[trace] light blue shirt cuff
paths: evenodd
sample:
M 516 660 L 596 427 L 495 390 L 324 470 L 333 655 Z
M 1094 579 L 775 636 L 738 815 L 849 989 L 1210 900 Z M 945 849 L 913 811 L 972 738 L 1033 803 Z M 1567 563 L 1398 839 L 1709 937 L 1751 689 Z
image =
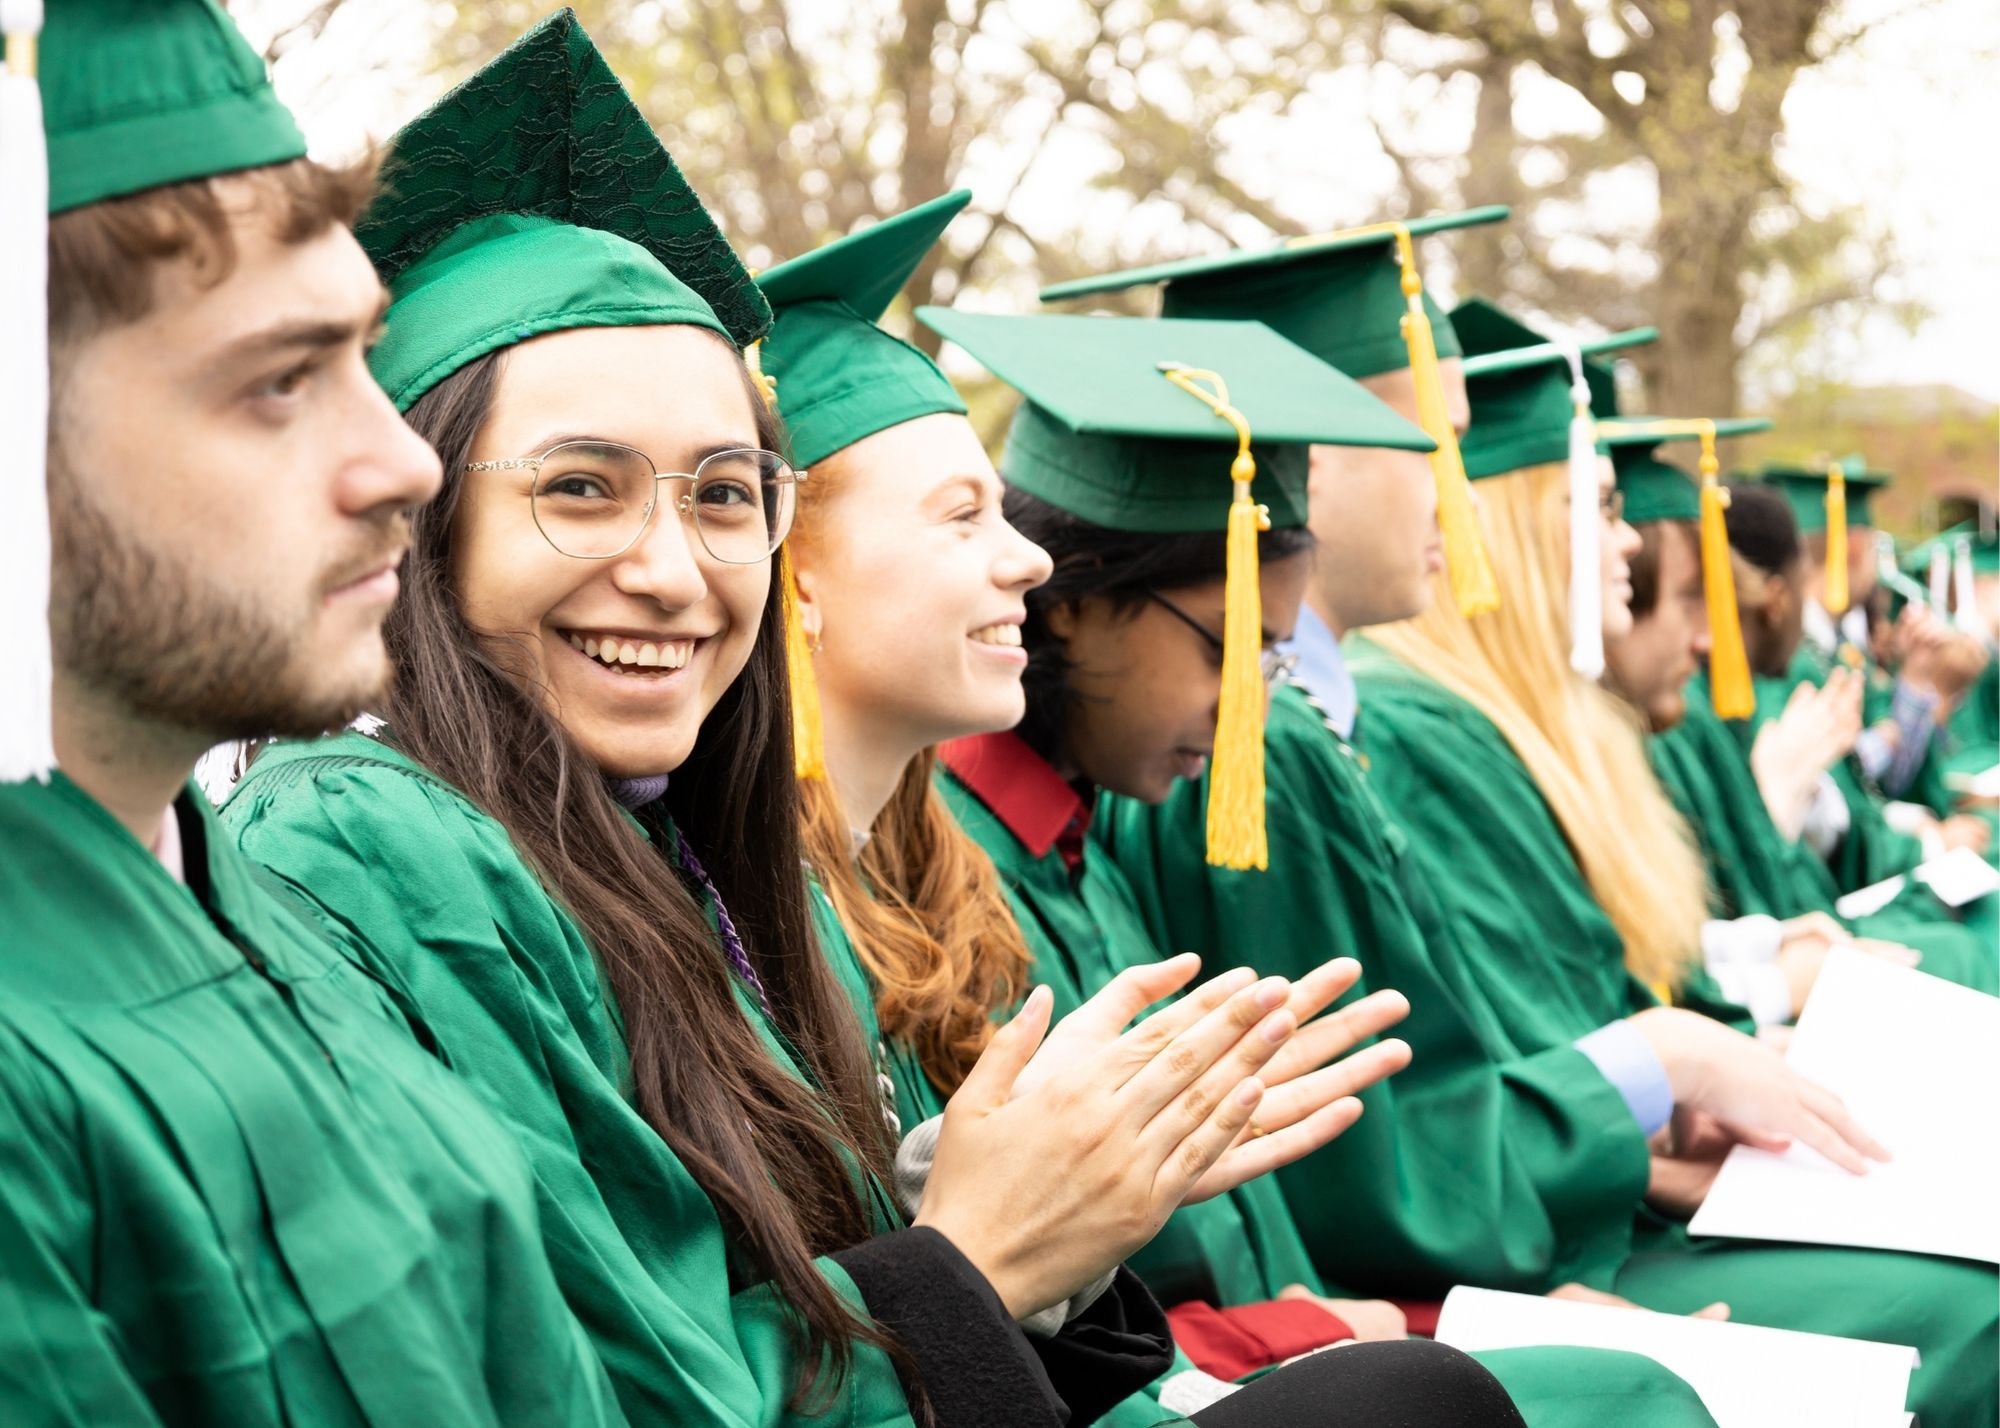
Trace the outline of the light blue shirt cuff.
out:
M 1641 1032 L 1622 1020 L 1605 1025 L 1577 1039 L 1572 1045 L 1590 1059 L 1618 1092 L 1645 1135 L 1650 1136 L 1665 1126 L 1671 1117 L 1675 1100 L 1664 1068 Z

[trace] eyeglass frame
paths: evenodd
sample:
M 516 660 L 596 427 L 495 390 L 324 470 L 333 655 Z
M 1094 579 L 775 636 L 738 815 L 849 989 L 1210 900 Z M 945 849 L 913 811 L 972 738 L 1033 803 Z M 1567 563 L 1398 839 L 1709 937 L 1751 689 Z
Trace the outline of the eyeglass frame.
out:
M 1156 591 L 1146 590 L 1143 597 L 1163 608 L 1199 635 L 1220 661 L 1226 648 L 1224 640 L 1179 606 Z M 1274 647 L 1260 649 L 1260 666 L 1266 688 L 1275 688 L 1288 680 L 1301 662 L 1296 653 L 1282 653 Z
M 760 447 L 736 447 L 711 452 L 697 464 L 696 473 L 662 472 L 648 453 L 623 443 L 592 439 L 560 441 L 539 455 L 466 463 L 461 470 L 466 473 L 506 470 L 529 470 L 538 476 L 541 466 L 559 451 L 569 446 L 591 446 L 628 452 L 641 458 L 653 470 L 654 494 L 636 532 L 622 548 L 602 555 L 578 555 L 559 546 L 541 523 L 531 484 L 530 515 L 545 542 L 560 555 L 579 560 L 614 560 L 626 554 L 644 538 L 659 507 L 658 482 L 681 479 L 690 482 L 689 492 L 673 501 L 673 507 L 683 518 L 691 521 L 703 549 L 719 563 L 747 566 L 769 559 L 784 544 L 796 515 L 796 495 L 783 532 L 777 535 L 763 555 L 752 561 L 733 561 L 721 556 L 710 546 L 694 508 L 693 494 L 701 469 L 717 458 L 753 453 L 774 459 L 788 475 L 776 483 L 797 486 L 808 479 L 808 470 L 794 467 L 779 453 Z
M 1608 523 L 1615 525 L 1624 519 L 1624 511 L 1626 503 L 1626 493 L 1622 487 L 1613 486 L 1609 491 L 1600 493 L 1599 502 L 1600 513 Z

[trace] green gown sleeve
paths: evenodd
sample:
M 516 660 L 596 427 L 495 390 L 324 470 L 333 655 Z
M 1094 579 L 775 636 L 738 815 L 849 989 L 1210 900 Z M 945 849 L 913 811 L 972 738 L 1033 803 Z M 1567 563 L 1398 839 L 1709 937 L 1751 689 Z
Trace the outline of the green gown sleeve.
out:
M 85 1178 L 74 1154 L 75 1136 L 48 1102 L 52 1097 L 13 1035 L 0 1030 L 0 1227 L 0 1422 L 64 1428 L 158 1428 L 162 1421 L 128 1368 L 115 1324 L 94 1305 L 86 1287 L 92 1252 Z
M 1296 689 L 1274 696 L 1266 737 L 1269 871 L 1238 872 L 1205 865 L 1203 829 L 1206 784 L 1183 784 L 1158 807 L 1106 798 L 1099 823 L 1106 846 L 1128 875 L 1161 945 L 1203 953 L 1214 971 L 1240 964 L 1295 978 L 1333 956 L 1354 956 L 1365 971 L 1350 1000 L 1387 986 L 1405 992 L 1413 1012 L 1395 1032 L 1414 1047 L 1412 1067 L 1363 1094 L 1364 1117 L 1340 1139 L 1277 1176 L 1313 1257 L 1326 1277 L 1354 1293 L 1437 1298 L 1458 1281 L 1533 1292 L 1573 1278 L 1603 1282 L 1629 1242 L 1631 1209 L 1645 1186 L 1644 1143 L 1618 1095 L 1587 1058 L 1566 1044 L 1523 1055 L 1458 989 L 1468 978 L 1457 930 L 1444 923 L 1408 840 L 1375 796 L 1360 757 L 1330 730 Z
M 502 828 L 420 770 L 388 764 L 372 742 L 349 735 L 341 743 L 362 757 L 327 757 L 330 746 L 275 750 L 246 777 L 224 812 L 242 847 L 361 938 L 420 1009 L 446 1060 L 517 1135 L 533 1170 L 551 1262 L 574 1309 L 596 1345 L 634 1424 L 760 1425 L 798 1421 L 786 1407 L 797 1367 L 786 1338 L 790 1311 L 766 1287 L 732 1290 L 732 1252 L 711 1201 L 628 1099 L 628 1059 L 616 1007 L 583 936 L 516 855 Z M 889 1360 L 877 1349 L 858 1345 L 841 1406 L 855 1425 L 909 1425 L 909 1411 Z M 859 1293 L 840 1266 L 822 1258 L 822 1273 L 857 1305 Z

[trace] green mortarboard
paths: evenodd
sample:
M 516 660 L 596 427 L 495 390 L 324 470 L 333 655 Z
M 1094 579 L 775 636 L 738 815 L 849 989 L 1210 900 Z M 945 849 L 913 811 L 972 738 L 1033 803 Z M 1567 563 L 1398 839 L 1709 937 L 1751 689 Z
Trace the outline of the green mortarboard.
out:
M 56 0 L 48 6 L 40 47 L 40 78 L 49 161 L 49 210 L 52 214 L 159 186 L 296 160 L 306 155 L 306 143 L 296 123 L 270 87 L 263 62 L 213 0 Z
M 1624 497 L 1624 519 L 1634 525 L 1657 521 L 1697 522 L 1700 518 L 1700 487 L 1695 477 L 1658 457 L 1658 448 L 1667 442 L 1700 439 L 1700 423 L 1635 416 L 1599 424 L 1598 445 L 1610 453 L 1616 473 L 1617 485 Z M 1716 419 L 1712 424 L 1716 438 L 1729 438 L 1770 430 L 1772 421 L 1761 418 Z
M 1791 503 L 1801 534 L 1828 530 L 1826 500 L 1831 462 L 1817 467 L 1768 464 L 1756 475 L 1756 480 L 1779 489 Z M 1872 527 L 1869 499 L 1874 491 L 1889 484 L 1891 477 L 1887 473 L 1867 470 L 1862 457 L 1852 454 L 1839 460 L 1845 474 L 1846 502 L 1846 524 L 1850 527 Z
M 370 361 L 381 384 L 403 411 L 444 377 L 482 355 L 542 333 L 593 326 L 695 325 L 720 333 L 742 347 L 768 326 L 768 306 L 711 218 L 570 9 L 550 16 L 403 129 L 394 139 L 383 193 L 356 228 L 394 298 L 385 333 Z
M 1049 302 L 1152 284 L 1164 284 L 1160 312 L 1167 317 L 1258 320 L 1348 376 L 1360 378 L 1411 366 L 1401 323 L 1407 310 L 1394 234 L 1380 224 L 1364 229 L 1295 240 L 1279 247 L 1177 261 L 1053 285 L 1040 295 Z M 1505 206 L 1488 206 L 1465 212 L 1410 220 L 1406 225 L 1412 237 L 1503 220 L 1510 212 Z M 1451 324 L 1426 293 L 1437 356 L 1443 359 L 1460 355 Z
M 966 350 L 1025 397 L 1009 433 L 1002 472 L 1009 483 L 1100 527 L 1128 531 L 1168 533 L 1223 529 L 1231 501 L 1230 465 L 1238 437 L 1229 424 L 1163 376 L 1163 363 L 1220 374 L 1251 431 L 1257 472 L 1252 498 L 1268 507 L 1274 526 L 1305 524 L 1308 447 L 1316 443 L 1429 450 L 1430 439 L 1359 385 L 1258 322 L 1049 315 L 1001 316 L 925 306 L 917 319 Z
M 876 325 L 950 222 L 971 200 L 970 190 L 961 190 L 929 201 L 764 272 L 757 281 L 772 310 L 772 324 L 759 349 L 762 370 L 772 379 L 796 463 L 809 467 L 869 435 L 925 415 L 966 412 L 966 406 L 942 372 L 926 354 Z
M 1565 349 L 1487 301 L 1473 297 L 1462 304 L 1450 315 L 1463 345 L 1471 422 L 1460 444 L 1468 478 L 1495 477 L 1536 465 L 1564 461 L 1570 456 L 1571 376 Z M 1581 354 L 1596 355 L 1656 340 L 1656 329 L 1642 328 L 1576 343 Z M 1604 400 L 1601 377 L 1593 386 L 1593 406 Z M 1585 363 L 1586 381 L 1594 364 Z

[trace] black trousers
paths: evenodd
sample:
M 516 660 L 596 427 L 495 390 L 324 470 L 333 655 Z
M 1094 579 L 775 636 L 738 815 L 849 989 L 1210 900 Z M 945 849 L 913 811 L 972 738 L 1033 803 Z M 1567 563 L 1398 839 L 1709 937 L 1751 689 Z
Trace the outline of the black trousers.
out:
M 1524 1420 L 1498 1381 L 1480 1364 L 1460 1351 L 1422 1340 L 1352 1344 L 1321 1352 L 1267 1375 L 1192 1417 L 1199 1428 L 1525 1428 Z

